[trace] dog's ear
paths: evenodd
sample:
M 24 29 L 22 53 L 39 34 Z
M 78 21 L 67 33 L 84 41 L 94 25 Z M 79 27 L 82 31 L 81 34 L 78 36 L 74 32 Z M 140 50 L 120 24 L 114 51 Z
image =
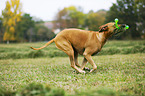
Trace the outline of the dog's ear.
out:
M 103 26 L 99 27 L 99 32 L 107 31 L 108 30 L 108 26 L 106 25 L 101 25 Z

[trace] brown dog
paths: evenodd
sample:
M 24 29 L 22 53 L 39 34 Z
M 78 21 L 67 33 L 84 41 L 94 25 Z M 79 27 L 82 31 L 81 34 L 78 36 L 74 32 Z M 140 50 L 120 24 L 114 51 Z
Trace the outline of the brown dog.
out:
M 40 48 L 36 48 L 30 47 L 35 50 L 39 50 L 45 47 L 50 44 L 50 43 L 55 42 L 57 48 L 63 51 L 69 56 L 71 64 L 71 67 L 75 69 L 79 72 L 81 73 L 85 73 L 84 69 L 87 62 L 88 61 L 93 67 L 93 69 L 89 72 L 92 72 L 97 69 L 97 67 L 92 58 L 91 59 L 91 55 L 93 55 L 99 52 L 109 37 L 113 36 L 112 35 L 126 30 L 125 28 L 125 24 L 121 24 L 117 26 L 121 27 L 118 29 L 116 28 L 115 23 L 111 22 L 112 23 L 108 23 L 100 27 L 100 28 L 99 32 L 89 31 L 82 30 L 78 29 L 66 29 L 57 34 L 57 36 L 42 47 Z M 84 56 L 84 59 L 81 66 L 78 63 L 77 56 L 78 58 L 78 53 Z

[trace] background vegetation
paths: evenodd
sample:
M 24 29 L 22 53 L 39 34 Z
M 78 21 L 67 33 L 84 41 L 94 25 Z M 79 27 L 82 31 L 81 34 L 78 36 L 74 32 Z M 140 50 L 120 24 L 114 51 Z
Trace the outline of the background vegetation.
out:
M 51 28 L 44 26 L 45 21 L 41 21 L 43 20 L 37 18 L 31 17 L 31 15 L 26 13 L 22 13 L 22 5 L 20 1 L 21 0 L 12 0 L 6 2 L 6 7 L 3 11 L 1 16 L 0 17 L 0 42 L 7 42 L 11 41 L 16 42 L 27 42 L 42 41 L 47 40 L 47 41 L 55 36 L 54 32 L 55 32 L 56 29 L 62 30 L 66 28 L 78 28 L 88 30 L 92 30 L 96 31 L 99 30 L 99 26 L 109 22 L 113 22 L 115 18 L 119 18 L 119 23 L 128 24 L 131 28 L 124 33 L 119 37 L 115 39 L 144 39 L 145 37 L 145 27 L 144 29 L 145 23 L 145 11 L 144 13 L 145 7 L 145 1 L 143 0 L 117 0 L 117 3 L 113 4 L 108 11 L 104 10 L 103 9 L 95 12 L 91 10 L 87 13 L 83 13 L 83 8 L 74 6 L 70 6 L 62 9 L 58 11 L 55 16 L 53 21 L 48 22 L 52 24 L 53 24 Z
M 57 49 L 55 45 L 55 43 L 54 43 L 43 49 L 38 51 L 34 50 L 32 50 L 31 51 L 30 46 L 37 47 L 35 48 L 43 46 L 46 42 L 41 42 L 39 43 L 33 43 L 11 44 L 10 45 L 0 44 L 0 59 L 15 59 L 26 58 L 30 58 L 47 57 L 65 57 L 67 56 L 64 52 Z M 108 41 L 106 45 L 103 48 L 100 53 L 97 54 L 100 55 L 104 55 L 108 54 L 106 55 L 121 54 L 128 54 L 141 53 L 145 53 L 145 42 L 144 40 L 142 41 Z

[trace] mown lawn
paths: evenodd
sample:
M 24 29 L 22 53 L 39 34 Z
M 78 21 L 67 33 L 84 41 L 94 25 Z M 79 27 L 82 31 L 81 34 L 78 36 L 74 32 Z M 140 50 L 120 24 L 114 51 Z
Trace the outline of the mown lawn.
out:
M 112 55 L 107 55 L 107 53 L 102 55 L 97 56 L 93 56 L 93 58 L 98 68 L 96 72 L 85 74 L 78 74 L 74 72 L 73 73 L 74 69 L 71 68 L 69 58 L 64 55 L 59 57 L 60 53 L 58 56 L 54 57 L 48 56 L 44 57 L 44 53 L 43 55 L 39 57 L 39 53 L 37 53 L 38 57 L 37 58 L 29 57 L 22 59 L 24 58 L 1 58 L 0 61 L 0 95 L 6 91 L 5 93 L 9 91 L 14 93 L 12 94 L 15 95 L 18 91 L 19 93 L 29 84 L 33 84 L 31 83 L 46 85 L 53 89 L 58 89 L 57 91 L 60 89 L 64 90 L 65 95 L 86 96 L 92 95 L 99 96 L 106 96 L 104 95 L 112 96 L 127 95 L 125 96 L 131 95 L 135 95 L 144 96 L 145 94 L 145 55 L 144 50 L 143 52 L 131 53 L 130 53 L 125 54 L 119 53 Z M 11 44 L 7 45 L 3 44 L 0 44 L 0 54 L 2 57 L 1 53 L 6 55 L 11 53 L 12 52 L 16 54 L 31 51 L 28 47 L 30 46 L 39 47 L 43 45 L 42 43 L 28 43 L 24 44 Z M 141 42 L 137 45 L 131 45 L 136 43 L 131 42 L 132 44 L 128 43 L 131 41 L 125 42 L 124 40 L 123 42 L 119 41 L 110 41 L 104 46 L 104 50 L 107 50 L 107 48 L 117 48 L 123 50 L 127 48 L 134 48 L 134 46 L 143 46 L 142 49 L 145 45 L 144 41 L 134 41 L 137 42 Z M 43 50 L 45 54 L 46 49 L 48 52 L 56 50 L 54 44 L 51 45 Z M 79 63 L 81 63 L 83 58 L 80 55 L 79 59 Z M 92 68 L 92 66 L 88 63 L 86 66 L 90 68 Z M 34 94 L 38 92 L 39 93 L 38 91 L 37 91 L 30 92 Z M 1 90 L 5 89 L 6 90 L 2 91 Z
M 4 44 L 0 44 L 0 59 L 14 59 L 29 58 L 46 57 L 67 57 L 67 55 L 63 52 L 59 50 L 56 48 L 54 43 L 51 44 L 47 47 L 43 49 L 38 51 L 30 49 L 31 46 L 38 48 L 44 45 L 47 42 L 39 42 L 37 43 L 28 43 L 8 44 L 10 45 Z M 145 53 L 145 40 L 141 40 L 143 41 L 108 41 L 104 46 L 101 51 L 98 55 L 105 55 L 122 54 L 128 54 L 141 53 Z

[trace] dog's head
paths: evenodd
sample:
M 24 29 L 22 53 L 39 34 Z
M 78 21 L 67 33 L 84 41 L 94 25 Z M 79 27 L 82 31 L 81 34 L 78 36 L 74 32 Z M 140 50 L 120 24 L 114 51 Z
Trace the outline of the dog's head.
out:
M 118 27 L 120 28 L 117 28 L 114 22 L 110 22 L 112 23 L 108 23 L 104 25 L 103 25 L 100 27 L 98 28 L 100 29 L 99 32 L 103 32 L 109 36 L 111 36 L 115 34 L 117 34 L 121 32 L 124 32 L 126 30 L 125 26 L 127 25 L 125 24 L 118 24 Z

